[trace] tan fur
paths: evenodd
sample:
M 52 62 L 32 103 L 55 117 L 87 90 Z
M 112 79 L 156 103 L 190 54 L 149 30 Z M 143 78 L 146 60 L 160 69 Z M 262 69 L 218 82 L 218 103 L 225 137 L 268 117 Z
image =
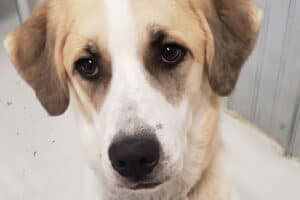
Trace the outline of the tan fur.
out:
M 136 0 L 134 3 L 134 11 L 137 18 L 137 23 L 138 30 L 142 38 L 142 41 L 147 43 L 141 46 L 141 54 L 145 55 L 144 58 L 147 69 L 152 75 L 151 77 L 150 75 L 151 83 L 162 92 L 172 102 L 177 102 L 185 96 L 188 89 L 186 84 L 189 74 L 193 73 L 192 64 L 194 59 L 200 64 L 204 62 L 204 44 L 205 40 L 202 27 L 199 25 L 198 20 L 186 1 L 165 1 L 155 0 L 150 4 L 145 0 Z M 186 60 L 177 69 L 170 72 L 165 72 L 158 67 L 152 66 L 151 57 L 149 59 L 149 53 L 144 49 L 149 49 L 148 44 L 152 33 L 162 30 L 166 32 L 166 41 L 179 43 L 186 47 L 188 47 L 190 51 Z M 198 72 L 198 80 L 202 75 L 201 68 Z
M 55 60 L 54 55 L 56 53 L 61 55 L 63 40 L 57 46 L 55 41 L 59 42 L 62 38 L 57 38 L 54 33 L 55 29 L 48 30 L 48 21 L 47 17 L 48 9 L 48 5 L 43 5 L 40 9 L 36 10 L 30 19 L 9 35 L 6 43 L 6 47 L 16 68 L 24 80 L 28 82 L 35 91 L 38 98 L 44 107 L 46 108 L 50 115 L 60 115 L 67 109 L 69 101 L 68 92 L 66 86 L 66 79 L 63 74 L 58 75 L 56 67 L 63 60 Z
M 199 13 L 199 7 L 202 13 L 206 16 L 207 21 L 210 28 L 207 32 L 212 34 L 213 40 L 207 40 L 208 49 L 207 50 L 209 60 L 208 61 L 209 80 L 212 88 L 216 93 L 222 96 L 227 96 L 232 92 L 235 86 L 242 66 L 250 54 L 256 42 L 260 26 L 261 14 L 251 0 L 216 0 L 206 1 L 190 0 L 191 4 L 194 10 Z
M 173 104 L 186 97 L 193 110 L 193 116 L 197 116 L 197 113 L 203 113 L 205 118 L 203 126 L 194 123 L 193 133 L 189 133 L 187 152 L 190 160 L 198 169 L 184 169 L 187 176 L 186 200 L 229 200 L 230 193 L 219 161 L 222 144 L 218 131 L 219 111 L 219 104 L 218 95 L 222 96 L 230 94 L 235 86 L 242 66 L 254 47 L 258 34 L 260 22 L 260 15 L 251 0 L 181 0 L 169 1 L 154 0 L 150 2 L 145 0 L 132 0 L 134 13 L 138 20 L 137 25 L 140 38 L 139 53 L 144 60 L 145 70 L 151 84 L 167 97 Z M 91 120 L 91 110 L 95 108 L 99 110 L 109 87 L 110 80 L 113 75 L 111 69 L 111 58 L 107 49 L 107 39 L 105 33 L 105 23 L 98 11 L 104 8 L 100 1 L 92 0 L 61 1 L 57 0 L 49 0 L 36 10 L 31 18 L 8 36 L 5 45 L 19 73 L 31 86 L 35 91 L 37 96 L 50 115 L 60 115 L 68 108 L 70 87 L 78 100 L 80 113 L 89 121 Z M 148 51 L 153 29 L 164 29 L 168 34 L 168 39 L 184 44 L 189 49 L 189 55 L 181 66 L 170 74 L 155 69 L 151 62 L 151 57 Z M 93 85 L 81 79 L 78 74 L 74 74 L 73 63 L 84 54 L 83 49 L 89 43 L 95 46 L 102 59 L 102 82 L 97 85 Z M 97 26 L 93 23 L 97 20 Z

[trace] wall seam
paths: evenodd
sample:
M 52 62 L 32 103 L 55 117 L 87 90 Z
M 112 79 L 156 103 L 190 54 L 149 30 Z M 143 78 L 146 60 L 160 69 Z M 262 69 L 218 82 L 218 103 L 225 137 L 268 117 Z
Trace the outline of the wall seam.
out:
M 259 60 L 257 63 L 257 68 L 255 73 L 254 82 L 253 95 L 251 103 L 251 108 L 252 112 L 248 114 L 250 114 L 250 118 L 252 122 L 255 122 L 256 118 L 257 103 L 258 97 L 259 89 L 261 78 L 261 73 L 265 57 L 266 52 L 267 42 L 266 38 L 268 34 L 269 30 L 269 25 L 271 10 L 272 4 L 270 0 L 267 0 L 265 6 L 265 10 L 267 14 L 265 20 L 266 18 L 265 25 L 265 31 L 261 34 L 263 34 L 262 54 L 259 58 Z
M 279 69 L 276 83 L 276 87 L 275 93 L 273 97 L 274 101 L 272 105 L 271 120 L 271 128 L 273 131 L 273 132 L 277 131 L 276 132 L 278 131 L 274 129 L 274 118 L 277 110 L 276 107 L 278 103 L 279 96 L 280 98 L 282 86 L 281 88 L 283 78 L 285 73 L 286 65 L 286 59 L 288 56 L 288 48 L 290 44 L 290 37 L 287 37 L 290 35 L 292 24 L 293 26 L 294 14 L 295 11 L 292 5 L 295 3 L 293 3 L 294 1 L 293 0 L 289 0 L 289 4 L 288 15 L 286 25 L 286 29 L 283 43 L 287 45 L 283 46 L 281 55 L 279 63 Z

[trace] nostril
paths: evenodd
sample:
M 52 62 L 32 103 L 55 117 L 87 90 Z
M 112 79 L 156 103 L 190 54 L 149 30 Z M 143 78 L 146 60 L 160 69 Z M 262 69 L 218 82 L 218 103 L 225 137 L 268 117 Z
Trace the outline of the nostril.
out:
M 157 160 L 148 158 L 146 157 L 142 157 L 139 161 L 140 165 L 147 167 L 150 167 L 148 168 L 155 166 L 157 164 Z

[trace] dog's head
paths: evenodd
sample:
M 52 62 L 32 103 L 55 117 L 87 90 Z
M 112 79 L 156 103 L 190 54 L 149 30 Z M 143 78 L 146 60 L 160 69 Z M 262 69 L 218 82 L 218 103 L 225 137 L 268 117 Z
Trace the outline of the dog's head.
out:
M 50 115 L 59 115 L 65 112 L 71 98 L 78 109 L 80 123 L 83 130 L 83 142 L 87 150 L 90 163 L 97 175 L 104 177 L 108 184 L 133 189 L 153 187 L 176 177 L 185 176 L 184 171 L 188 163 L 189 146 L 193 138 L 199 142 L 197 148 L 207 148 L 199 138 L 206 130 L 201 129 L 209 111 L 217 108 L 216 96 L 226 96 L 233 90 L 242 66 L 255 44 L 260 24 L 259 13 L 250 0 L 100 0 L 49 0 L 36 10 L 26 22 L 9 35 L 6 41 L 6 47 L 19 73 L 34 89 L 38 98 Z

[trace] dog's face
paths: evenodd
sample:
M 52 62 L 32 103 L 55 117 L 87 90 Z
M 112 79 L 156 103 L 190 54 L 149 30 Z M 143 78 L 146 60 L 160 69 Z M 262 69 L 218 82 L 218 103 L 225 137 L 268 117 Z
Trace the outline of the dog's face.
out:
M 155 2 L 161 6 L 151 6 L 142 1 L 96 1 L 88 1 L 82 5 L 78 5 L 73 12 L 81 14 L 74 17 L 74 24 L 65 45 L 67 71 L 76 95 L 87 115 L 90 122 L 83 120 L 86 130 L 83 136 L 93 166 L 97 172 L 104 173 L 106 177 L 122 187 L 138 188 L 152 186 L 165 182 L 172 176 L 179 174 L 182 170 L 187 134 L 190 129 L 193 115 L 190 101 L 200 101 L 204 56 L 205 39 L 204 30 L 201 26 L 194 26 L 198 23 L 197 18 L 191 18 L 192 13 L 187 4 L 170 1 Z M 139 166 L 134 162 L 143 162 L 150 167 Z M 125 169 L 130 162 L 135 166 L 131 169 Z M 140 155 L 128 155 L 128 151 L 134 151 Z M 127 140 L 131 141 L 131 146 L 124 144 Z M 85 10 L 89 10 L 91 15 L 85 15 Z M 161 16 L 157 13 L 166 13 Z
M 6 46 L 20 74 L 34 89 L 39 99 L 50 115 L 61 115 L 68 106 L 70 97 L 77 109 L 82 130 L 82 138 L 91 166 L 99 178 L 105 178 L 107 183 L 119 187 L 134 189 L 152 188 L 169 181 L 176 177 L 184 177 L 186 165 L 193 163 L 190 158 L 191 138 L 200 140 L 205 120 L 211 109 L 217 109 L 216 95 L 228 95 L 233 89 L 242 65 L 254 46 L 259 26 L 258 12 L 249 0 L 164 0 L 154 0 L 150 2 L 142 0 L 70 0 L 63 1 L 50 0 L 39 8 L 29 20 L 8 37 Z M 204 145 L 193 148 L 203 149 L 208 147 Z

